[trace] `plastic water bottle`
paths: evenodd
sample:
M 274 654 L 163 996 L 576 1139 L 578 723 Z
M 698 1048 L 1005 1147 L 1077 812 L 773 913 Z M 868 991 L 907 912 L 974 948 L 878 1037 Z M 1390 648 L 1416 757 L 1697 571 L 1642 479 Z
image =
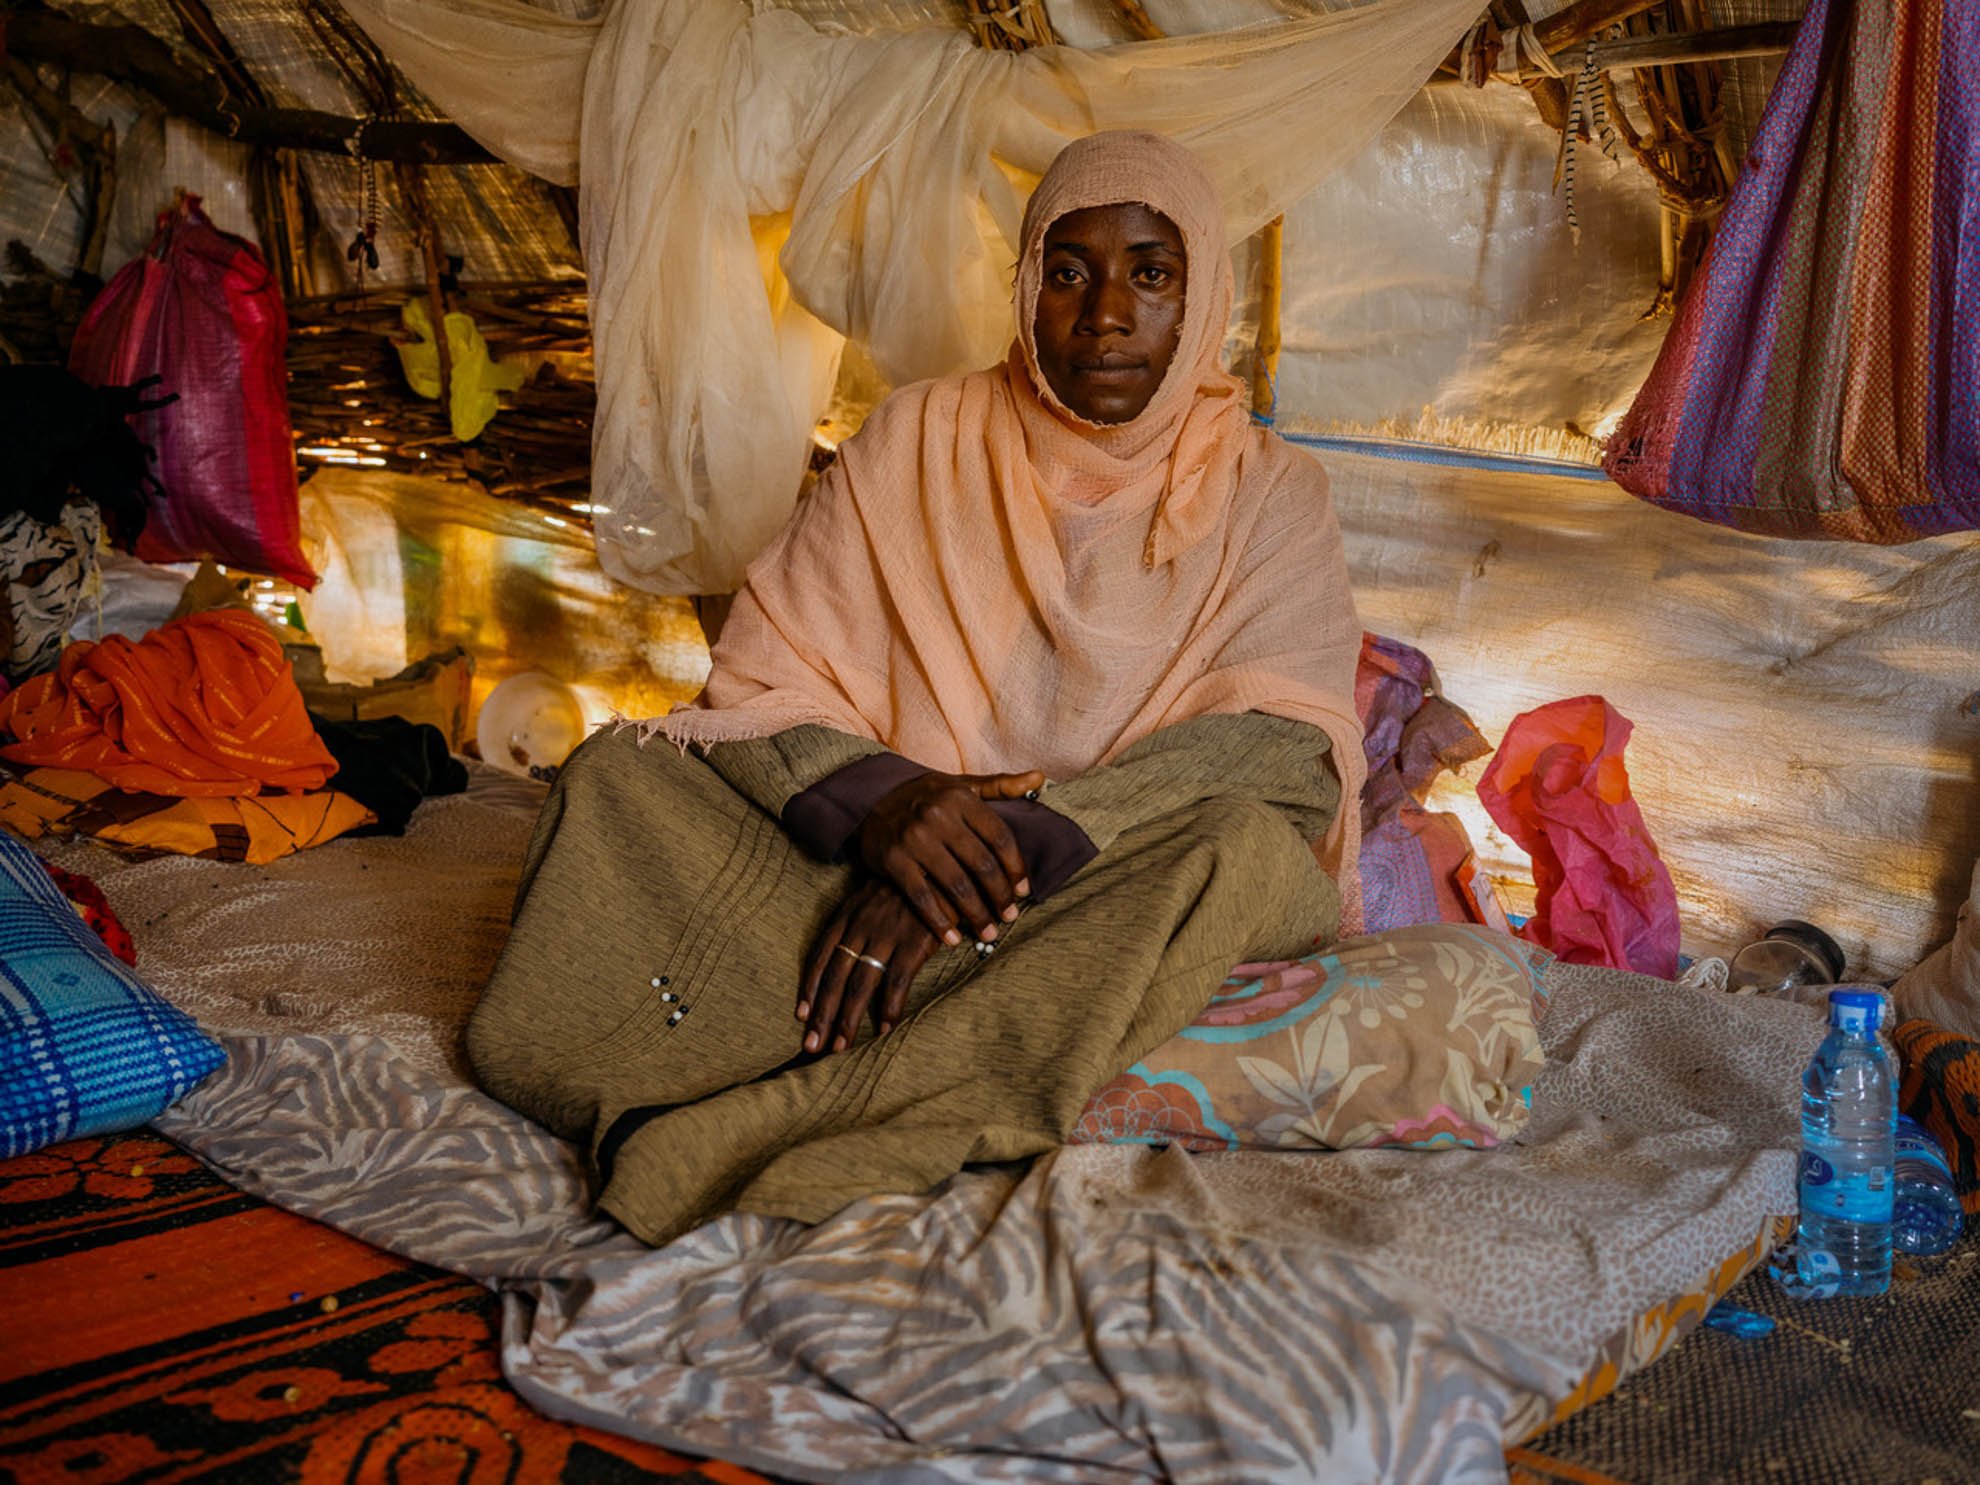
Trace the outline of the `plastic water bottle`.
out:
M 1829 992 L 1829 1032 L 1803 1076 L 1803 1135 L 1799 1182 L 1800 1214 L 1797 1265 L 1801 1281 L 1813 1292 L 1865 1296 L 1885 1293 L 1891 1278 L 1895 1181 L 1895 1085 L 1890 1062 L 1877 1034 L 1885 1002 L 1874 990 L 1840 989 Z
M 1958 1240 L 1963 1214 L 1948 1163 L 1936 1139 L 1924 1127 L 1908 1117 L 1899 1116 L 1896 1132 L 1894 1244 L 1899 1251 L 1918 1256 L 1930 1256 L 1946 1251 Z

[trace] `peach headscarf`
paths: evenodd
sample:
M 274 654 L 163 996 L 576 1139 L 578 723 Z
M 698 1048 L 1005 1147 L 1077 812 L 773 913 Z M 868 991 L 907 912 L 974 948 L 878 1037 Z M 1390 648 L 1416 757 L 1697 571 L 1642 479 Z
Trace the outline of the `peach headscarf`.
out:
M 1068 145 L 1041 180 L 1025 214 L 1016 287 L 1017 338 L 1003 366 L 899 389 L 876 409 L 781 534 L 752 564 L 712 658 L 712 674 L 698 703 L 652 725 L 680 744 L 712 745 L 814 723 L 857 734 L 939 770 L 977 773 L 1039 769 L 1055 779 L 1074 777 L 1163 727 L 1201 715 L 1260 711 L 1322 727 L 1344 786 L 1340 812 L 1321 854 L 1351 902 L 1364 762 L 1352 687 L 1361 637 L 1325 476 L 1317 462 L 1249 422 L 1239 382 L 1219 365 L 1233 284 L 1217 191 L 1188 150 L 1152 133 L 1109 132 Z M 1046 229 L 1069 211 L 1124 202 L 1146 203 L 1179 228 L 1189 264 L 1183 327 L 1169 371 L 1145 411 L 1124 425 L 1089 424 L 1059 402 L 1039 370 L 1032 338 Z

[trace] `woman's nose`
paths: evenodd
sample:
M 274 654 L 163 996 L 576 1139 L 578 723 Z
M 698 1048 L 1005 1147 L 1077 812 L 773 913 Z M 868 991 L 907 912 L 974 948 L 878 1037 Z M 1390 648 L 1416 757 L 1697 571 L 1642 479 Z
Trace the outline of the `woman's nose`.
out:
M 1131 334 L 1134 328 L 1132 295 L 1128 291 L 1128 285 L 1103 275 L 1095 280 L 1086 296 L 1080 328 L 1091 334 L 1100 335 L 1110 333 Z

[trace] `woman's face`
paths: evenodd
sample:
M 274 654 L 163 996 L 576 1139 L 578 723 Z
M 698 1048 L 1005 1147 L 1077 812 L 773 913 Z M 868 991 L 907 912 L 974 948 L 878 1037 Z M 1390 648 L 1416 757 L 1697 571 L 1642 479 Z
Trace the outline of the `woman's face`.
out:
M 1159 388 L 1177 346 L 1183 324 L 1187 263 L 1180 232 L 1167 217 L 1138 202 L 1086 208 L 1060 217 L 1047 229 L 1033 337 L 1040 370 L 1062 404 L 1081 418 L 1099 424 L 1125 423 L 1139 415 Z

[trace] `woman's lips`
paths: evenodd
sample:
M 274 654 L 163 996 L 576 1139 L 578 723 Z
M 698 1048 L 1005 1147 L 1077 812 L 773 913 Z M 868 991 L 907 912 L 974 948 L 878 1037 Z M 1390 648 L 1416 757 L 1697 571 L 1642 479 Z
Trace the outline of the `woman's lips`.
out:
M 1147 368 L 1145 364 L 1132 362 L 1112 363 L 1103 362 L 1085 365 L 1075 364 L 1072 370 L 1083 379 L 1104 384 L 1136 380 L 1145 374 Z

